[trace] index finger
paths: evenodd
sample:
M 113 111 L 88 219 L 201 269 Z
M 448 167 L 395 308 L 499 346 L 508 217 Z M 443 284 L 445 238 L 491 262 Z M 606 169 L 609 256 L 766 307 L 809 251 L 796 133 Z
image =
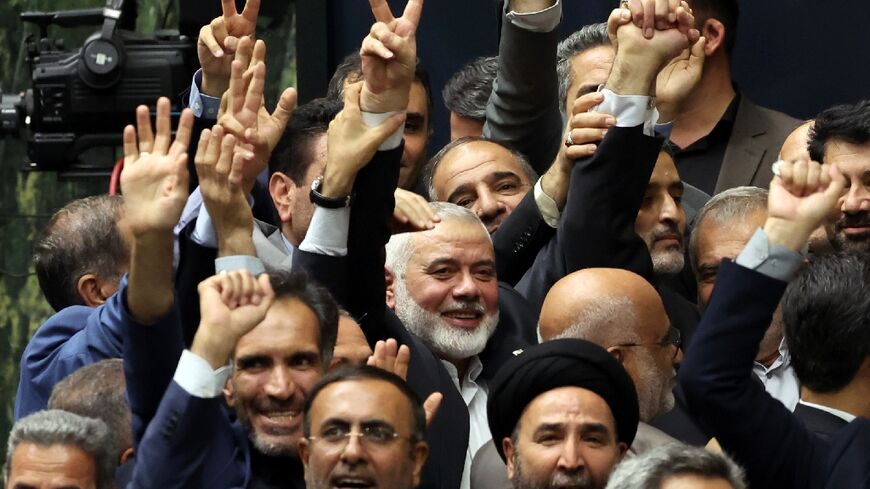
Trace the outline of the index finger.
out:
M 403 12 L 402 19 L 410 22 L 414 25 L 415 31 L 418 25 L 421 17 L 423 5 L 423 0 L 409 0 Z
M 238 14 L 235 3 L 235 0 L 221 0 L 222 8 L 222 15 L 225 17 L 230 17 L 234 16 Z
M 244 8 L 241 14 L 245 19 L 253 23 L 255 23 L 257 19 L 260 6 L 260 0 L 247 0 Z
M 393 16 L 392 12 L 386 0 L 369 0 L 370 5 L 371 9 L 376 21 L 380 22 L 389 23 L 395 20 Z

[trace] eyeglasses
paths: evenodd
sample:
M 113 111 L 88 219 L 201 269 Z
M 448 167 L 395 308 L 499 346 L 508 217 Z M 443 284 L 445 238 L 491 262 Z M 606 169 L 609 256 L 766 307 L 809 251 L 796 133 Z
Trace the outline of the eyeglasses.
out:
M 361 445 L 366 448 L 373 447 L 384 447 L 390 444 L 397 439 L 404 439 L 409 437 L 402 437 L 395 432 L 392 427 L 380 424 L 375 424 L 371 425 L 363 425 L 359 431 L 352 431 L 349 426 L 331 426 L 327 427 L 321 431 L 319 436 L 309 436 L 308 439 L 314 441 L 319 441 L 332 449 L 342 449 L 348 444 L 351 437 L 357 437 Z
M 680 331 L 676 328 L 670 325 L 666 337 L 659 341 L 654 343 L 621 343 L 616 346 L 626 347 L 655 346 L 662 348 L 667 348 L 671 346 L 677 347 L 675 349 L 674 356 L 676 356 L 676 351 L 680 349 L 681 345 L 681 336 Z

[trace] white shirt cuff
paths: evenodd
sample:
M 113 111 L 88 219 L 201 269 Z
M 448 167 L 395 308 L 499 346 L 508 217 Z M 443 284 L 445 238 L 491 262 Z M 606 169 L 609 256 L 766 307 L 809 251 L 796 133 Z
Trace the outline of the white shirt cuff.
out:
M 749 269 L 754 270 L 771 278 L 786 282 L 790 281 L 796 274 L 802 263 L 803 259 L 802 255 L 786 247 L 777 245 L 771 245 L 767 236 L 763 229 L 759 228 L 735 260 L 737 264 Z
M 542 187 L 542 178 L 539 178 L 534 187 L 534 197 L 538 208 L 546 224 L 553 228 L 557 228 L 558 223 L 560 216 L 560 212 L 555 201 L 550 196 L 546 194 Z
M 195 227 L 191 237 L 193 242 L 202 246 L 210 248 L 218 248 L 218 237 L 206 206 L 202 204 L 199 210 Z M 249 195 L 247 199 L 249 206 L 253 207 L 254 201 L 253 197 Z M 200 191 L 199 186 L 195 191 Z
M 261 260 L 257 256 L 243 255 L 235 255 L 233 256 L 220 257 L 215 260 L 215 272 L 218 273 L 240 270 L 246 270 L 255 276 L 265 273 L 265 268 Z
M 306 235 L 298 249 L 307 252 L 330 256 L 347 256 L 347 243 L 349 230 L 350 208 L 346 207 L 331 209 L 316 206 Z
M 175 373 L 173 379 L 183 390 L 192 396 L 200 398 L 214 398 L 220 396 L 231 371 L 230 366 L 224 366 L 214 371 L 208 362 L 197 355 L 185 349 L 182 354 Z
M 202 69 L 200 69 L 194 74 L 188 101 L 188 106 L 197 118 L 213 119 L 217 119 L 218 114 L 220 107 L 220 98 L 207 95 L 202 93 L 199 88 L 202 78 Z
M 562 14 L 562 7 L 561 0 L 557 0 L 555 4 L 541 11 L 521 13 L 515 11 L 511 11 L 506 14 L 507 19 L 516 27 L 533 32 L 537 32 L 541 33 L 550 32 L 557 28 L 561 20 Z M 507 8 L 508 0 L 505 0 L 505 8 Z
M 643 133 L 651 137 L 655 137 L 655 128 L 659 115 L 652 97 L 640 95 L 619 95 L 607 88 L 603 88 L 600 90 L 605 100 L 591 111 L 612 114 L 616 119 L 616 127 L 633 127 L 643 124 Z
M 390 117 L 399 112 L 373 113 L 362 111 L 361 115 L 363 122 L 369 127 L 377 127 Z M 403 125 L 382 143 L 378 149 L 380 151 L 385 151 L 395 149 L 401 144 L 404 134 L 404 125 Z

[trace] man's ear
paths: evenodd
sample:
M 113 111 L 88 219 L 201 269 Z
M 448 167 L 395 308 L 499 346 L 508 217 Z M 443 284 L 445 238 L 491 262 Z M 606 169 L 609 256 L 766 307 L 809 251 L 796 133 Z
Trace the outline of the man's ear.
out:
M 717 52 L 725 49 L 725 39 L 726 29 L 723 23 L 716 19 L 710 18 L 705 21 L 700 34 L 705 37 L 706 41 L 705 47 L 704 49 L 706 57 L 710 57 Z
M 415 446 L 413 450 L 414 463 L 413 474 L 413 488 L 420 484 L 422 469 L 428 457 L 429 451 L 429 447 L 425 441 L 420 441 Z
M 104 304 L 110 295 L 111 296 L 117 288 L 103 280 L 93 273 L 88 273 L 81 276 L 78 280 L 76 286 L 78 294 L 82 299 L 85 305 L 92 307 L 97 307 Z
M 613 346 L 606 349 L 607 352 L 621 364 L 625 361 L 624 352 L 622 348 L 618 346 Z
M 386 304 L 390 309 L 395 310 L 395 289 L 394 291 L 396 277 L 390 269 L 386 266 L 384 267 L 386 290 Z
M 514 448 L 512 440 L 509 436 L 502 439 L 502 449 L 505 455 L 506 462 L 507 476 L 509 480 L 514 480 L 515 476 L 516 468 L 514 464 Z
M 233 409 L 235 401 L 234 398 L 234 391 L 232 383 L 232 378 L 228 378 L 226 382 L 223 391 L 227 405 Z
M 274 172 L 269 179 L 269 192 L 280 219 L 284 223 L 289 222 L 292 218 L 292 211 L 296 192 L 290 191 L 296 187 L 292 180 L 285 174 L 281 172 Z
M 624 442 L 620 442 L 616 445 L 619 451 L 619 460 L 622 460 L 628 451 L 630 447 L 625 443 Z
M 303 436 L 299 438 L 298 445 L 298 453 L 303 465 L 306 472 L 308 471 L 308 464 L 310 455 L 309 446 L 309 440 Z
M 124 464 L 127 461 L 133 456 L 134 452 L 133 448 L 131 447 L 132 448 L 127 448 L 121 455 L 119 461 L 119 466 Z

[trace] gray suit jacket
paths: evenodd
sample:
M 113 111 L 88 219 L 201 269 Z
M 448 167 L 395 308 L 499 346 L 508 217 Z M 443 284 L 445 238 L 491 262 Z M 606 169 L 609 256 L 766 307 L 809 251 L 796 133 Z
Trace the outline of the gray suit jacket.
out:
M 514 26 L 503 10 L 498 69 L 492 92 L 487 105 L 486 118 L 483 135 L 490 139 L 508 144 L 526 156 L 537 173 L 542 174 L 549 168 L 560 147 L 563 126 L 559 109 L 558 82 L 556 71 L 556 50 L 559 39 L 559 28 L 547 33 L 535 33 Z
M 733 187 L 750 185 L 767 189 L 772 178 L 771 164 L 777 160 L 782 143 L 791 131 L 801 124 L 799 120 L 780 112 L 758 106 L 742 94 L 734 123 L 715 188 L 716 194 Z

